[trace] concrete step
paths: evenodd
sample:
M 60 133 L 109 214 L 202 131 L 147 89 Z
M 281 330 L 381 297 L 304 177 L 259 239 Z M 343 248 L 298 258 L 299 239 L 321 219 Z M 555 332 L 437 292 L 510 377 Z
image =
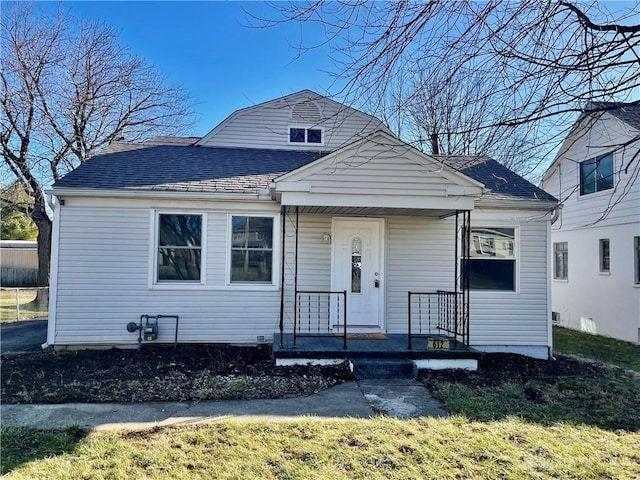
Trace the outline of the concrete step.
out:
M 407 358 L 352 358 L 350 361 L 353 367 L 353 373 L 356 379 L 412 379 L 416 378 L 416 369 L 413 361 Z

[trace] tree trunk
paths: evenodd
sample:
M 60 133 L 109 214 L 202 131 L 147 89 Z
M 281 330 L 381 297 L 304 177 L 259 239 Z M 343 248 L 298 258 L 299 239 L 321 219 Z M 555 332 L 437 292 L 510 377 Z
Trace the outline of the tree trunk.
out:
M 31 216 L 38 229 L 37 243 L 38 247 L 38 271 L 36 281 L 36 286 L 41 287 L 49 287 L 49 277 L 51 250 L 52 222 L 48 217 L 44 203 L 44 198 L 41 202 L 37 199 Z M 35 301 L 39 309 L 46 310 L 48 306 L 49 292 L 48 288 L 40 288 Z

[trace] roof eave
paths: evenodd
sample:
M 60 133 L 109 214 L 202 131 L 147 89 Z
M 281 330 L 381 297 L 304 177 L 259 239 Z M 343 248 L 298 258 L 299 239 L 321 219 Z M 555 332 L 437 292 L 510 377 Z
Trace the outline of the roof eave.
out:
M 112 189 L 77 187 L 55 187 L 45 192 L 51 194 L 57 197 L 87 197 L 110 198 L 156 198 L 202 200 L 267 200 L 271 201 L 270 193 L 262 188 L 259 192 L 249 193 L 215 192 L 190 191 L 186 190 L 177 191 L 175 190 L 158 190 L 138 189 L 132 188 Z

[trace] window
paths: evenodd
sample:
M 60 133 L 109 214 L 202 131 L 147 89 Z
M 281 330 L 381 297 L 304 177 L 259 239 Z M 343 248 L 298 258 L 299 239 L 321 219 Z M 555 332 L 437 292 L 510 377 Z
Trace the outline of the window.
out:
M 553 244 L 554 248 L 554 278 L 557 279 L 564 280 L 568 279 L 568 242 L 559 242 Z
M 202 258 L 202 215 L 170 214 L 158 214 L 158 238 L 156 282 L 201 282 Z
M 274 221 L 273 217 L 231 216 L 231 244 L 230 279 L 231 283 L 258 283 L 271 284 L 273 276 L 273 245 Z
M 606 273 L 610 272 L 610 239 L 599 239 L 599 266 L 600 272 Z
M 362 243 L 361 239 L 356 237 L 352 241 L 352 254 L 351 252 L 352 268 L 351 293 L 361 293 L 361 286 L 362 254 L 361 249 Z
M 636 236 L 634 239 L 634 254 L 635 276 L 634 283 L 640 285 L 640 236 Z
M 508 228 L 488 227 L 484 228 L 471 228 L 471 244 L 469 264 L 470 289 L 487 290 L 516 291 L 516 283 L 515 228 Z
M 613 153 L 609 153 L 580 163 L 580 195 L 586 195 L 606 190 L 613 188 L 614 180 L 614 164 Z
M 322 142 L 322 130 L 318 128 L 312 128 L 290 127 L 289 132 L 289 143 L 298 143 L 321 144 Z

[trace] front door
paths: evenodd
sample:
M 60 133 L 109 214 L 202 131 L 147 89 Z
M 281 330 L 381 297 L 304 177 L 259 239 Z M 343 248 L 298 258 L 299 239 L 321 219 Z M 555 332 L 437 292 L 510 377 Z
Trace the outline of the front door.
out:
M 382 255 L 384 223 L 384 219 L 356 218 L 333 218 L 332 264 L 332 291 L 347 291 L 347 326 L 350 331 L 378 331 L 382 329 L 383 285 L 383 262 Z

